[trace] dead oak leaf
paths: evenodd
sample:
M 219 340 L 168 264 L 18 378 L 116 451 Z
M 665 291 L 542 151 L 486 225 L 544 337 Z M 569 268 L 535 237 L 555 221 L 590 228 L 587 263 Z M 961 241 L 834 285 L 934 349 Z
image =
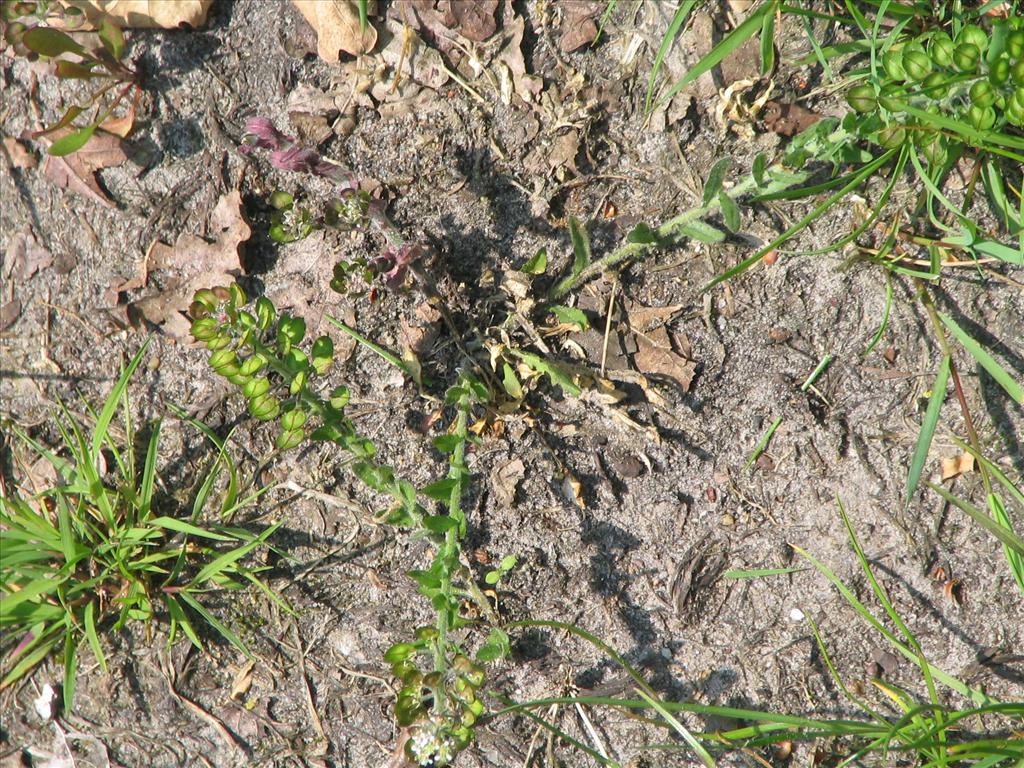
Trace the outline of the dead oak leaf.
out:
M 22 283 L 36 273 L 51 266 L 53 262 L 53 256 L 47 249 L 39 244 L 27 225 L 24 229 L 14 234 L 2 256 L 2 269 L 0 273 L 5 281 L 13 281 L 17 283 Z
M 94 25 L 99 23 L 103 16 L 108 16 L 124 27 L 176 29 L 185 25 L 196 28 L 205 24 L 208 11 L 213 4 L 213 0 L 79 0 L 73 4 L 85 11 L 87 19 Z
M 14 137 L 10 136 L 5 136 L 2 141 L 3 147 L 12 167 L 19 169 L 31 169 L 36 167 L 37 161 L 33 153 L 22 143 Z
M 450 0 L 450 11 L 457 23 L 461 34 L 468 39 L 477 42 L 483 42 L 489 38 L 495 33 L 497 26 L 495 15 L 498 5 L 498 0 Z
M 120 138 L 108 133 L 97 131 L 80 150 L 70 155 L 61 157 L 48 155 L 43 166 L 43 175 L 59 187 L 66 188 L 104 206 L 111 208 L 115 207 L 111 199 L 98 184 L 95 173 L 101 169 L 120 166 L 128 160 Z M 70 131 L 65 130 L 40 138 L 47 147 Z
M 691 351 L 689 341 L 681 334 L 670 334 L 663 325 L 647 333 L 637 334 L 637 350 L 634 356 L 634 362 L 638 371 L 647 376 L 655 375 L 665 377 L 676 383 L 684 392 L 688 391 L 696 372 L 696 363 L 689 358 Z
M 291 0 L 317 34 L 317 51 L 320 58 L 331 63 L 340 62 L 340 51 L 353 56 L 358 56 L 372 50 L 377 43 L 377 33 L 373 26 L 368 24 L 365 30 L 361 30 L 357 0 Z M 371 7 L 369 12 L 374 13 L 375 9 Z
M 601 13 L 602 4 L 589 0 L 562 0 L 561 4 L 564 14 L 558 46 L 563 53 L 570 53 L 594 41 L 598 34 L 598 27 L 595 19 Z
M 198 289 L 231 284 L 242 270 L 239 248 L 251 235 L 251 230 L 244 218 L 240 192 L 236 190 L 222 197 L 212 212 L 208 229 L 215 238 L 212 243 L 196 234 L 182 233 L 172 246 L 158 241 L 152 246 L 143 265 L 141 278 L 124 283 L 119 289 L 124 290 L 140 285 L 149 285 L 155 275 L 159 279 L 160 289 L 127 305 L 128 319 L 162 326 L 165 333 L 176 338 L 186 338 L 190 329 L 190 322 L 184 314 Z

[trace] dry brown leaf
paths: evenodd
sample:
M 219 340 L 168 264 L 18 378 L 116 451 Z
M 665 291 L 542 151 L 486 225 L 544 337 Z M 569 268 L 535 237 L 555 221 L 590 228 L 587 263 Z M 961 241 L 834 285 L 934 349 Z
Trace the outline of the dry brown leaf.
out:
M 340 62 L 340 51 L 353 56 L 358 56 L 373 50 L 377 40 L 377 33 L 373 26 L 368 24 L 365 30 L 360 29 L 359 13 L 356 0 L 291 0 L 317 34 L 317 49 L 319 57 L 325 61 L 333 63 Z M 376 11 L 371 7 L 371 13 Z
M 120 26 L 127 27 L 175 29 L 184 25 L 199 27 L 205 24 L 208 12 L 214 0 L 80 0 L 74 4 L 83 9 L 91 24 L 96 24 L 104 14 L 114 19 Z
M 646 307 L 636 302 L 626 301 L 626 308 L 631 329 L 637 333 L 645 333 L 668 322 L 674 315 L 682 309 L 684 305 L 672 305 L 664 307 Z
M 460 33 L 470 40 L 477 42 L 483 42 L 489 38 L 495 33 L 497 26 L 495 15 L 498 5 L 498 0 L 450 0 L 450 10 L 458 25 Z
M 638 370 L 647 376 L 657 375 L 671 379 L 685 392 L 689 389 L 696 372 L 696 363 L 689 359 L 690 348 L 688 340 L 680 334 L 675 334 L 671 337 L 663 325 L 646 334 L 637 334 L 637 351 L 634 355 L 634 362 Z
M 30 169 L 35 168 L 37 164 L 37 160 L 33 153 L 21 142 L 13 136 L 5 136 L 2 141 L 4 149 L 11 164 L 14 168 L 23 169 Z
M 38 244 L 30 229 L 26 225 L 24 229 L 14 234 L 2 256 L 3 260 L 2 275 L 5 281 L 23 282 L 39 271 L 48 267 L 53 263 L 53 256 L 47 249 Z
M 510 461 L 501 466 L 495 468 L 491 473 L 490 477 L 494 493 L 499 504 L 504 507 L 511 507 L 514 503 L 519 484 L 525 478 L 525 465 L 522 460 L 517 458 Z
M 142 268 L 141 284 L 146 285 L 155 274 L 162 278 L 159 291 L 128 305 L 129 319 L 142 319 L 154 325 L 162 325 L 164 332 L 173 337 L 184 338 L 189 334 L 190 322 L 184 314 L 198 289 L 231 284 L 242 270 L 239 248 L 250 236 L 251 230 L 244 218 L 240 192 L 236 190 L 222 197 L 212 212 L 208 230 L 215 238 L 212 243 L 190 232 L 180 235 L 173 246 L 158 242 L 152 247 Z M 119 286 L 116 290 L 126 290 L 138 284 L 138 279 Z
M 5 331 L 20 317 L 22 310 L 22 304 L 19 299 L 15 298 L 10 301 L 0 305 L 0 331 Z
M 560 4 L 565 15 L 561 25 L 561 35 L 559 41 L 559 47 L 563 53 L 570 53 L 594 41 L 598 33 L 596 18 L 600 15 L 603 5 L 592 0 L 562 0 Z
M 506 18 L 503 33 L 505 42 L 494 60 L 494 65 L 498 72 L 501 85 L 501 95 L 503 103 L 510 104 L 513 91 L 521 99 L 526 102 L 534 101 L 543 89 L 543 79 L 527 73 L 522 47 L 525 30 L 525 19 L 517 15 L 510 21 Z
M 447 83 L 450 78 L 440 54 L 437 50 L 427 46 L 413 29 L 395 20 L 387 20 L 386 27 L 391 36 L 380 53 L 381 60 L 392 70 L 384 84 L 389 89 L 394 89 L 394 78 L 398 76 L 400 84 L 403 80 L 410 79 L 422 85 L 435 90 Z M 376 87 L 374 97 L 381 101 L 389 100 L 385 96 L 378 95 Z
M 255 660 L 250 660 L 241 667 L 235 675 L 229 697 L 232 700 L 238 700 L 245 696 L 251 687 L 253 680 L 253 674 L 255 666 Z
M 941 458 L 941 472 L 942 482 L 951 479 L 961 474 L 965 474 L 974 470 L 974 456 L 966 452 L 956 456 Z
M 114 208 L 114 203 L 101 188 L 96 180 L 95 173 L 100 169 L 121 166 L 127 159 L 120 138 L 111 134 L 97 131 L 82 148 L 73 154 L 63 157 L 47 156 L 43 166 L 43 174 L 56 185 L 82 195 L 104 206 Z M 56 140 L 70 132 L 66 129 L 40 138 L 43 144 L 48 147 Z

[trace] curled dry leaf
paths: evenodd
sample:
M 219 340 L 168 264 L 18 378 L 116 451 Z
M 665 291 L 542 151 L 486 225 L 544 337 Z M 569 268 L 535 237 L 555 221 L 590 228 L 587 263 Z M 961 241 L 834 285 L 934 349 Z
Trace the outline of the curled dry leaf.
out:
M 690 359 L 690 343 L 682 334 L 670 334 L 663 325 L 648 333 L 637 335 L 637 351 L 634 356 L 634 362 L 638 370 L 648 377 L 652 375 L 665 377 L 674 382 L 685 392 L 689 390 L 696 372 L 696 363 Z
M 965 452 L 957 456 L 941 458 L 941 471 L 942 482 L 951 479 L 961 474 L 965 474 L 974 470 L 974 455 Z
M 600 15 L 604 4 L 588 0 L 561 0 L 560 6 L 565 14 L 561 24 L 561 34 L 559 40 L 559 48 L 565 53 L 573 52 L 594 41 L 598 34 L 597 19 Z
M 74 4 L 82 9 L 91 24 L 97 25 L 103 16 L 108 16 L 124 27 L 175 29 L 184 26 L 199 27 L 205 24 L 208 12 L 214 0 L 77 0 Z
M 492 489 L 500 506 L 509 507 L 513 505 L 518 487 L 525 476 L 525 466 L 522 460 L 517 458 L 510 461 L 494 469 L 491 474 Z
M 14 137 L 9 136 L 5 136 L 2 141 L 6 155 L 12 167 L 20 169 L 31 169 L 36 167 L 37 161 L 33 153 L 24 144 Z
M 319 57 L 325 61 L 333 63 L 339 62 L 341 52 L 354 56 L 359 56 L 372 50 L 377 43 L 377 33 L 373 26 L 368 24 L 365 30 L 361 30 L 357 0 L 293 0 L 293 3 L 317 34 L 317 50 Z M 375 2 L 371 2 L 370 13 L 375 12 Z
M 43 166 L 43 175 L 58 186 L 71 190 L 107 207 L 114 207 L 114 203 L 98 184 L 95 174 L 98 170 L 122 165 L 127 159 L 120 138 L 108 133 L 97 131 L 80 150 L 70 155 L 61 157 L 48 155 Z M 39 138 L 46 147 L 70 132 L 67 128 Z
M 475 42 L 483 42 L 489 38 L 495 33 L 497 26 L 495 15 L 498 5 L 498 0 L 450 0 L 450 12 L 458 25 L 459 30 L 463 36 Z
M 165 333 L 176 338 L 187 338 L 191 324 L 185 313 L 197 289 L 231 284 L 242 271 L 239 248 L 250 236 L 251 230 L 244 218 L 240 192 L 236 190 L 222 197 L 212 212 L 208 228 L 215 238 L 212 243 L 192 233 L 181 234 L 173 245 L 157 242 L 151 247 L 139 277 L 112 288 L 114 293 L 148 285 L 154 275 L 160 278 L 160 288 L 127 306 L 128 319 L 162 326 Z

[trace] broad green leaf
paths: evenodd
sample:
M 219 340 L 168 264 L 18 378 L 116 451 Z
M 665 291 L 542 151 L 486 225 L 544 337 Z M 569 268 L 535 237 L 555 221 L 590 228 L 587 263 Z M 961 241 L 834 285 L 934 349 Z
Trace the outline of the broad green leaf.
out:
M 434 533 L 443 534 L 457 527 L 459 522 L 451 517 L 444 515 L 433 515 L 423 519 L 422 524 L 425 529 Z
M 932 388 L 932 392 L 915 448 L 908 474 L 904 496 L 904 506 L 909 505 L 912 496 L 917 487 L 920 480 L 945 397 L 951 362 L 949 356 L 944 356 Z
M 522 399 L 524 393 L 521 384 L 512 367 L 507 363 L 503 363 L 503 374 L 502 385 L 508 395 L 516 400 Z
M 731 157 L 723 157 L 715 163 L 709 172 L 704 185 L 702 203 L 705 207 L 709 205 L 723 188 L 723 184 L 731 164 Z
M 592 261 L 589 238 L 585 228 L 581 224 L 575 217 L 569 217 L 569 228 L 574 254 L 574 259 L 571 272 L 573 278 L 577 277 Z
M 548 262 L 548 256 L 545 248 L 542 248 L 521 267 L 521 271 L 527 274 L 538 275 L 544 274 L 547 268 Z
M 108 17 L 104 17 L 98 31 L 98 35 L 103 46 L 115 61 L 120 61 L 123 55 L 125 43 L 123 32 L 118 26 L 110 21 Z
M 636 225 L 628 234 L 626 240 L 630 243 L 645 245 L 649 245 L 657 243 L 657 234 L 652 230 L 650 226 L 642 222 Z
M 718 196 L 718 201 L 722 211 L 724 220 L 727 227 L 730 231 L 735 232 L 739 230 L 741 226 L 741 218 L 739 209 L 735 201 L 727 194 L 722 190 Z
M 769 13 L 764 16 L 762 23 L 760 45 L 761 73 L 765 77 L 774 69 L 775 63 L 774 31 L 775 29 L 775 13 Z
M 446 503 L 450 500 L 452 492 L 458 485 L 458 481 L 453 478 L 446 478 L 434 482 L 421 489 L 420 493 L 429 498 Z
M 756 185 L 759 187 L 763 186 L 765 182 L 765 172 L 767 168 L 767 156 L 763 153 L 759 153 L 754 159 L 752 167 L 752 172 Z
M 509 352 L 520 359 L 529 367 L 538 372 L 548 376 L 552 384 L 559 386 L 567 394 L 576 398 L 583 392 L 558 365 L 532 353 L 510 348 Z
M 54 141 L 47 151 L 49 155 L 59 157 L 69 155 L 81 149 L 89 140 L 97 128 L 95 124 L 81 128 Z
M 85 54 L 85 49 L 67 34 L 54 28 L 37 26 L 25 31 L 22 37 L 23 44 L 30 50 L 40 55 L 52 58 L 67 53 L 72 53 L 80 55 Z
M 581 309 L 560 305 L 555 305 L 549 309 L 558 319 L 562 323 L 577 326 L 580 331 L 587 330 L 590 326 L 589 321 L 585 313 Z
M 977 362 L 980 366 L 984 368 L 1012 399 L 1019 403 L 1024 403 L 1024 388 L 1014 379 L 1012 375 L 999 365 L 983 347 L 971 337 L 949 316 L 943 313 L 939 313 L 940 319 Z

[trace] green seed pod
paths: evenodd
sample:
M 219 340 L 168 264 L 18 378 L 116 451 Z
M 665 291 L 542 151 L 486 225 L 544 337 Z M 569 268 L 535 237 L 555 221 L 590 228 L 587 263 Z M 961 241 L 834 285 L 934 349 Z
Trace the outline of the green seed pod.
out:
M 1018 29 L 1011 32 L 1006 39 L 1006 51 L 1012 59 L 1021 59 L 1024 55 L 1024 30 Z
M 253 355 L 242 362 L 240 367 L 241 373 L 251 376 L 255 374 L 264 368 L 267 362 L 259 355 Z
M 990 106 L 982 108 L 975 104 L 970 107 L 967 113 L 968 121 L 973 125 L 980 130 L 987 130 L 993 127 L 996 119 L 995 110 Z
M 892 149 L 900 147 L 906 140 L 906 131 L 901 125 L 894 125 L 883 128 L 878 135 L 878 144 L 887 149 Z
M 432 641 L 437 638 L 439 634 L 436 626 L 426 625 L 417 628 L 414 633 L 417 640 L 427 642 Z M 332 394 L 332 406 L 333 404 L 333 392 Z M 340 408 L 344 406 L 336 406 Z
M 921 145 L 921 151 L 931 165 L 936 166 L 941 165 L 945 160 L 946 155 L 945 142 L 940 138 L 929 143 Z
M 350 392 L 348 388 L 344 386 L 338 386 L 331 392 L 329 400 L 331 407 L 341 411 L 348 403 L 350 399 Z
M 878 97 L 878 102 L 883 108 L 889 112 L 899 112 L 903 111 L 902 102 L 906 99 L 906 94 L 902 87 L 894 83 L 890 83 L 883 86 Z
M 417 648 L 413 643 L 395 643 L 387 649 L 383 656 L 384 661 L 389 664 L 394 664 L 409 658 L 416 653 Z
M 251 415 L 256 418 L 263 421 L 273 420 L 280 412 L 280 405 L 276 398 L 269 394 L 265 394 L 249 401 L 249 410 Z
M 902 60 L 903 67 L 909 77 L 916 81 L 923 81 L 933 70 L 932 59 L 926 54 L 920 51 L 912 50 L 905 53 Z
M 279 433 L 275 444 L 277 449 L 282 451 L 289 450 L 296 447 L 303 442 L 305 436 L 302 430 L 286 430 Z
M 308 414 L 299 408 L 295 408 L 284 413 L 281 419 L 282 426 L 285 430 L 292 431 L 299 430 L 305 424 L 308 419 Z
M 1024 86 L 1024 57 L 1012 65 L 1010 71 L 1010 78 L 1014 85 L 1018 87 Z
M 980 49 L 975 45 L 971 43 L 961 43 L 956 47 L 953 57 L 953 64 L 958 71 L 967 73 L 976 71 L 980 58 Z
M 207 316 L 200 317 L 192 322 L 190 330 L 192 336 L 198 341 L 205 342 L 215 337 L 218 332 L 218 324 L 214 318 Z
M 924 80 L 922 85 L 925 92 L 928 96 L 934 99 L 940 98 L 945 96 L 944 90 L 948 84 L 949 77 L 946 73 L 937 71 L 932 73 Z
M 290 393 L 293 397 L 297 396 L 305 386 L 308 378 L 308 374 L 307 371 L 301 371 L 296 374 L 291 383 L 289 389 Z
M 226 369 L 234 369 L 236 372 L 238 368 L 238 361 L 236 353 L 230 349 L 221 349 L 212 353 L 209 359 L 209 363 L 212 368 L 219 373 Z
M 426 716 L 426 711 L 418 700 L 400 697 L 395 706 L 395 715 L 396 723 L 401 727 L 408 727 L 416 722 Z M 413 742 L 411 738 L 406 745 L 408 749 Z
M 986 80 L 979 80 L 970 88 L 970 97 L 973 105 L 982 108 L 989 107 L 993 105 L 996 99 L 996 92 L 992 85 Z
M 906 74 L 902 62 L 902 54 L 900 51 L 891 49 L 882 55 L 882 65 L 886 74 L 891 80 L 898 81 L 906 80 Z
M 245 305 L 248 299 L 245 292 L 240 285 L 236 283 L 233 283 L 228 287 L 230 302 L 234 307 L 239 307 Z
M 255 306 L 258 326 L 261 330 L 266 330 L 272 324 L 276 317 L 276 311 L 272 302 L 264 297 L 260 297 L 256 302 Z
M 197 304 L 203 306 L 208 311 L 212 311 L 216 308 L 220 301 L 215 293 L 209 289 L 201 289 L 194 294 L 193 301 L 193 306 Z
M 863 84 L 851 88 L 847 93 L 846 98 L 849 105 L 856 111 L 862 113 L 866 113 L 873 112 L 877 107 L 877 102 L 874 89 L 871 85 Z
M 205 345 L 209 350 L 214 351 L 222 349 L 231 344 L 231 338 L 229 334 L 220 331 L 218 334 L 205 341 Z
M 260 378 L 251 379 L 244 385 L 242 391 L 244 396 L 248 399 L 252 399 L 257 398 L 267 393 L 270 388 L 270 381 L 265 377 L 258 377 Z
M 933 63 L 936 67 L 943 68 L 949 68 L 952 64 L 955 45 L 951 37 L 942 30 L 933 36 L 930 47 L 930 55 Z
M 987 48 L 989 43 L 989 35 L 980 26 L 969 24 L 962 27 L 956 38 L 957 45 L 966 44 L 972 44 L 978 48 L 979 53 L 983 53 Z
M 1011 66 L 1009 60 L 1006 56 L 1002 56 L 994 62 L 989 72 L 989 81 L 994 85 L 1003 85 L 1009 79 Z

